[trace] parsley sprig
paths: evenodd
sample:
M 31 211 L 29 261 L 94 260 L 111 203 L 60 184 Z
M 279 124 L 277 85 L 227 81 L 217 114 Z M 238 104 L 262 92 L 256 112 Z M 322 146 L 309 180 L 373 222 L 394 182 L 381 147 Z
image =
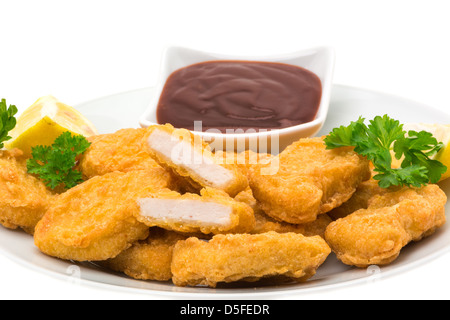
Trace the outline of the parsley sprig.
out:
M 81 172 L 75 169 L 77 157 L 85 152 L 89 148 L 90 144 L 85 137 L 78 135 L 73 135 L 69 132 L 65 132 L 55 140 L 52 146 L 37 146 L 32 148 L 32 158 L 27 161 L 27 168 L 29 173 L 36 174 L 45 182 L 47 186 L 54 190 L 58 187 L 62 187 L 66 189 L 72 188 L 83 181 Z
M 430 183 L 437 183 L 443 174 L 447 171 L 447 167 L 437 160 L 432 159 L 444 146 L 443 142 L 438 142 L 431 133 L 424 131 L 419 132 L 413 131 L 406 132 L 400 122 L 386 115 L 375 117 L 367 127 L 365 119 L 361 117 L 347 127 L 343 126 L 334 129 L 324 140 L 328 150 L 341 147 L 354 147 L 356 152 L 368 158 L 374 164 L 375 170 L 378 174 L 373 177 L 379 181 L 380 187 L 387 188 L 394 186 L 411 186 L 418 187 Z M 392 150 L 397 160 L 403 159 L 400 168 L 392 168 Z
M 6 100 L 2 99 L 0 103 L 0 149 L 4 147 L 4 142 L 12 139 L 8 134 L 16 125 L 16 120 L 15 115 L 17 114 L 18 110 L 15 105 L 11 105 L 7 108 Z

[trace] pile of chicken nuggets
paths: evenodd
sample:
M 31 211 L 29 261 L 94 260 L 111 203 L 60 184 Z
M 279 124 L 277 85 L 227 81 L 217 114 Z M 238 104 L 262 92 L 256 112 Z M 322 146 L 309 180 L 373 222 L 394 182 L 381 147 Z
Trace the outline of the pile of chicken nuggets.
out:
M 35 245 L 46 255 L 70 261 L 89 261 L 136 279 L 173 282 L 176 286 L 204 286 L 215 287 L 219 284 L 242 281 L 254 282 L 263 279 L 303 282 L 311 278 L 332 252 L 345 264 L 362 268 L 372 265 L 385 265 L 395 260 L 404 246 L 432 234 L 446 222 L 445 212 L 446 194 L 435 184 L 419 188 L 401 187 L 382 190 L 374 179 L 369 161 L 349 148 L 327 150 L 322 137 L 301 139 L 276 156 L 251 152 L 212 152 L 207 144 L 189 131 L 161 125 L 143 129 L 125 129 L 112 134 L 101 135 L 90 138 L 91 146 L 77 164 L 86 181 L 65 192 L 53 193 L 36 177 L 27 173 L 26 161 L 20 150 L 0 151 L 0 224 L 9 229 L 20 228 L 34 237 Z

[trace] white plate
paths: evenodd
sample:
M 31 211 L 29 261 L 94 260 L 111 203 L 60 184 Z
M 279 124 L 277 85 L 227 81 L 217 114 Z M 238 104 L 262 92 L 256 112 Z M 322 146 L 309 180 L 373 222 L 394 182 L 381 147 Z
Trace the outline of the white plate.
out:
M 450 249 L 450 226 L 446 225 L 434 235 L 420 242 L 408 245 L 395 262 L 382 268 L 357 269 L 343 265 L 332 254 L 315 276 L 308 283 L 255 287 L 251 284 L 235 288 L 178 288 L 169 283 L 133 280 L 122 275 L 106 271 L 88 263 L 76 264 L 52 258 L 40 253 L 34 245 L 31 237 L 20 231 L 12 231 L 0 227 L 0 252 L 21 264 L 48 274 L 78 283 L 99 286 L 112 290 L 146 294 L 163 298 L 216 299 L 271 298 L 282 295 L 300 295 L 357 283 L 370 282 L 376 279 L 394 275 L 433 259 Z M 371 119 L 377 115 L 388 114 L 404 123 L 409 122 L 450 123 L 450 115 L 415 102 L 393 96 L 360 89 L 334 85 L 328 119 L 320 134 L 327 134 L 332 128 L 345 124 L 362 116 Z M 122 128 L 139 127 L 139 118 L 150 102 L 154 89 L 147 88 L 119 94 L 91 101 L 77 106 L 79 110 L 91 120 L 101 133 L 110 133 Z M 450 180 L 441 185 L 446 194 L 450 195 Z M 448 203 L 446 209 L 450 212 Z

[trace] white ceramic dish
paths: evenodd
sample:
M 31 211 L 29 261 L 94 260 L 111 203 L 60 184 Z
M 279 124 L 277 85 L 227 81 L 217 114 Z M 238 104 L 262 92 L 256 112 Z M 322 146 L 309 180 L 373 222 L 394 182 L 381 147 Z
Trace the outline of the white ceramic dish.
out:
M 238 285 L 231 288 L 178 288 L 167 282 L 139 281 L 131 279 L 121 274 L 110 272 L 91 264 L 77 264 L 52 258 L 40 253 L 34 245 L 32 237 L 20 231 L 13 231 L 0 227 L 0 253 L 25 266 L 72 283 L 101 287 L 113 291 L 143 294 L 152 298 L 207 299 L 268 299 L 282 296 L 301 297 L 310 293 L 334 289 L 345 286 L 368 283 L 403 272 L 429 261 L 450 250 L 450 224 L 447 224 L 431 237 L 420 242 L 411 244 L 404 248 L 399 258 L 391 265 L 380 268 L 358 269 L 345 266 L 332 255 L 311 280 L 303 284 L 295 284 L 272 286 L 255 286 L 255 284 Z M 377 115 L 382 115 L 386 113 L 402 122 L 450 123 L 450 115 L 415 102 L 393 96 L 360 89 L 334 85 L 332 94 L 329 115 L 319 135 L 326 134 L 333 128 L 357 119 L 360 115 L 371 119 Z M 123 128 L 139 128 L 138 119 L 154 95 L 155 89 L 147 88 L 102 98 L 79 105 L 78 109 L 91 120 L 101 133 L 111 133 Z M 442 189 L 450 196 L 450 179 L 441 184 Z M 450 205 L 446 204 L 446 211 L 450 214 Z
M 194 132 L 211 144 L 213 149 L 223 149 L 225 145 L 228 149 L 232 146 L 239 151 L 245 148 L 257 149 L 257 146 L 268 146 L 269 152 L 273 149 L 274 154 L 280 149 L 282 150 L 293 142 L 301 138 L 313 136 L 322 128 L 327 116 L 331 92 L 335 58 L 334 50 L 329 47 L 319 47 L 300 51 L 289 54 L 267 57 L 226 56 L 222 54 L 212 53 L 180 47 L 168 47 L 164 52 L 156 91 L 150 102 L 148 107 L 140 118 L 141 127 L 146 127 L 157 124 L 156 113 L 160 97 L 167 79 L 173 72 L 181 68 L 194 64 L 207 61 L 224 60 L 238 60 L 263 61 L 284 63 L 302 67 L 316 74 L 322 82 L 322 96 L 317 116 L 312 122 L 279 130 L 273 130 L 266 132 L 234 134 L 224 134 L 201 132 Z M 267 150 L 258 150 L 262 153 Z

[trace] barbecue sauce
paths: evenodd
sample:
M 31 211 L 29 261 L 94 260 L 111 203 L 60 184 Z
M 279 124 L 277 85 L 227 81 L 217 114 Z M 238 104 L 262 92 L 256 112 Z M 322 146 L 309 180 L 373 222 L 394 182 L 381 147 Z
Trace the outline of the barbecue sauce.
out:
M 281 129 L 309 122 L 316 118 L 321 99 L 322 87 L 320 79 L 313 73 L 303 68 L 287 64 L 266 62 L 240 61 L 212 61 L 193 65 L 177 70 L 169 76 L 161 95 L 157 110 L 157 117 L 158 123 L 163 124 L 169 123 L 176 127 L 192 130 L 199 130 L 193 125 L 197 120 L 202 122 L 201 130 L 217 129 L 224 133 L 229 129 L 255 130 L 266 129 Z

